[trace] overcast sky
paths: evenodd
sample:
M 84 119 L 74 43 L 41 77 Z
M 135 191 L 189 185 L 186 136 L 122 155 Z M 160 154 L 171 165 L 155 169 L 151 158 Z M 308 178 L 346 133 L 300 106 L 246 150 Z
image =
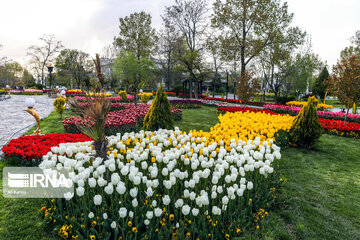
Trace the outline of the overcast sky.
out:
M 80 49 L 93 55 L 102 50 L 104 46 L 110 43 L 114 36 L 118 35 L 118 19 L 136 11 L 145 11 L 152 14 L 153 26 L 157 28 L 161 26 L 161 15 L 164 11 L 164 7 L 173 4 L 174 0 L 63 0 L 59 1 L 37 0 L 0 0 L 0 43 L 3 47 L 0 51 L 0 57 L 5 56 L 22 64 L 26 64 L 26 50 L 30 45 L 39 43 L 38 38 L 44 34 L 54 34 L 58 40 L 62 41 L 66 48 L 73 48 Z M 294 24 L 300 27 L 312 36 L 313 51 L 331 66 L 336 63 L 341 50 L 350 44 L 349 38 L 354 35 L 355 31 L 360 29 L 360 0 L 288 0 L 289 10 L 294 13 Z

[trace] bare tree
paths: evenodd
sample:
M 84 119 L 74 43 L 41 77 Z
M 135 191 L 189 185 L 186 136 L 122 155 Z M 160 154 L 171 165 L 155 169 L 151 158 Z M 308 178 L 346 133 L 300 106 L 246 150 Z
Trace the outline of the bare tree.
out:
M 41 42 L 41 45 L 33 45 L 28 48 L 27 54 L 30 58 L 30 63 L 31 69 L 44 86 L 46 82 L 45 72 L 46 72 L 45 67 L 51 62 L 55 60 L 56 55 L 60 50 L 64 48 L 61 41 L 56 40 L 54 35 L 44 35 L 39 38 Z
M 111 88 L 115 88 L 117 84 L 118 80 L 113 71 L 113 65 L 118 53 L 120 52 L 120 49 L 113 43 L 106 45 L 102 50 L 101 57 L 100 55 L 101 66 L 101 70 L 103 74 L 105 85 L 109 84 Z
M 176 0 L 174 5 L 166 8 L 164 18 L 171 24 L 176 27 L 181 34 L 186 44 L 185 54 L 178 55 L 179 59 L 183 64 L 190 76 L 190 98 L 192 95 L 192 83 L 195 82 L 195 96 L 197 99 L 197 85 L 199 78 L 197 72 L 201 72 L 201 55 L 204 50 L 204 36 L 207 25 L 207 15 L 208 11 L 207 4 L 207 0 Z
M 7 57 L 3 56 L 4 57 L 0 57 L 0 66 L 5 64 Z M 2 46 L 4 45 L 0 44 L 0 50 L 4 47 Z
M 176 42 L 179 37 L 179 35 L 177 31 L 175 31 L 175 27 L 169 23 L 168 19 L 163 19 L 164 23 L 164 28 L 160 30 L 159 37 L 159 43 L 158 52 L 160 61 L 159 62 L 160 65 L 164 76 L 165 76 L 167 89 L 171 89 L 172 88 L 173 78 L 173 68 L 176 62 L 176 60 L 173 53 L 175 49 L 176 45 Z
M 213 28 L 212 30 L 208 35 L 207 39 L 206 40 L 206 48 L 209 55 L 212 60 L 212 71 L 211 69 L 213 76 L 213 97 L 214 97 L 216 89 L 215 90 L 216 84 L 220 83 L 221 79 L 221 75 L 220 75 L 219 71 L 224 63 L 222 56 L 223 55 L 220 47 L 222 40 L 221 42 L 221 37 L 216 35 L 216 33 Z

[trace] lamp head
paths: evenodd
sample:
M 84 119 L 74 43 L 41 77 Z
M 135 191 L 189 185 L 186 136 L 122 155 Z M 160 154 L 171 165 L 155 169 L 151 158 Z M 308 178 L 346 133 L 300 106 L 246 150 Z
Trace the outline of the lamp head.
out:
M 29 108 L 33 108 L 35 104 L 35 100 L 32 98 L 26 98 L 25 101 L 25 105 Z
M 49 73 L 51 73 L 52 72 L 54 67 L 50 64 L 47 66 Z

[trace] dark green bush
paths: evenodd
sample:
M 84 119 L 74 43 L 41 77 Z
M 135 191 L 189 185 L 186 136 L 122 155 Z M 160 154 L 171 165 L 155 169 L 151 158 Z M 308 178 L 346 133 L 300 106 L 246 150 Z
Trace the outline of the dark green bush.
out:
M 296 100 L 297 99 L 293 96 L 279 96 L 278 98 L 277 96 L 276 103 L 281 104 L 286 104 L 287 102 Z
M 151 106 L 149 110 L 144 119 L 143 125 L 145 130 L 148 131 L 154 131 L 160 129 L 173 129 L 174 121 L 171 112 L 171 106 L 166 96 L 163 91 L 162 85 L 161 84 L 159 88 L 157 91 L 156 96 L 152 102 Z

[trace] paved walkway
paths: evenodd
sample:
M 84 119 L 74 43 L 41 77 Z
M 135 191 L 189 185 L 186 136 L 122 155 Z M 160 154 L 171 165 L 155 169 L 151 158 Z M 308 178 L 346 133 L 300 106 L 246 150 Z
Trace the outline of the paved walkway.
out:
M 33 116 L 28 113 L 24 111 L 27 107 L 25 105 L 25 98 L 33 98 L 35 101 L 35 107 L 39 114 L 41 119 L 47 116 L 54 110 L 52 104 L 54 100 L 45 95 L 34 96 L 16 95 L 11 95 L 11 98 L 0 102 L 0 148 L 6 143 L 13 133 L 18 131 L 23 128 L 26 128 L 19 132 L 14 135 L 13 138 L 17 138 L 29 130 L 36 122 Z M 28 125 L 33 124 L 30 126 Z

